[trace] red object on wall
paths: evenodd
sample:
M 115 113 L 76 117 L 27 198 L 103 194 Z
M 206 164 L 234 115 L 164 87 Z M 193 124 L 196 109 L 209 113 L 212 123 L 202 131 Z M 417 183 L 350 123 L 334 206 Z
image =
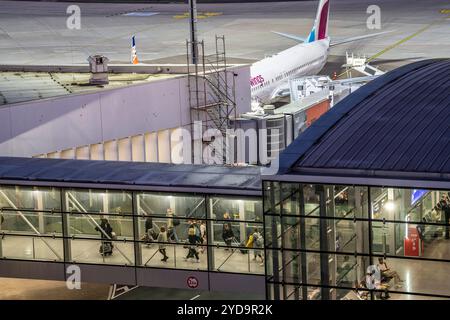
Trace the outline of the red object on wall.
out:
M 420 254 L 420 242 L 419 234 L 416 228 L 411 226 L 408 229 L 408 234 L 406 238 L 404 240 L 404 255 L 407 256 L 419 256 Z
M 325 101 L 319 103 L 306 110 L 306 122 L 308 128 L 315 120 L 316 120 L 322 115 L 329 110 L 330 106 L 330 102 L 329 100 L 325 100 Z

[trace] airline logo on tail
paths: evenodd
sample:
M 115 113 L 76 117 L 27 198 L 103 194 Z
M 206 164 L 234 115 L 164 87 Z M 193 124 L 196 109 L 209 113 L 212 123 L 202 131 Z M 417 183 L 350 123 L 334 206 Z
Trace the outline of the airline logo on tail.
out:
M 330 0 L 321 0 L 319 4 L 317 13 L 313 28 L 308 37 L 307 42 L 310 43 L 319 40 L 326 39 L 328 36 L 328 31 L 329 9 L 329 4 Z
M 131 63 L 133 64 L 137 64 L 139 63 L 137 55 L 136 47 L 135 36 L 133 36 L 132 39 L 131 56 Z

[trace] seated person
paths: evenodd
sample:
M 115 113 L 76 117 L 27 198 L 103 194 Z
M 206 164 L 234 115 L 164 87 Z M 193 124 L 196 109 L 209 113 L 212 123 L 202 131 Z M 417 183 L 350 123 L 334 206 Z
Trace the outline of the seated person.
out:
M 389 286 L 386 282 L 382 282 L 380 277 L 377 273 L 376 270 L 376 266 L 369 266 L 367 270 L 365 283 L 366 283 L 367 288 L 371 290 L 376 290 L 379 292 L 378 297 L 381 299 L 386 299 L 390 298 L 389 292 L 388 290 Z M 383 298 L 383 293 L 385 294 Z
M 404 282 L 405 281 L 401 280 L 399 274 L 395 271 L 390 269 L 387 265 L 387 264 L 381 256 L 380 258 L 378 258 L 379 263 L 377 265 L 379 269 L 381 274 L 381 278 L 382 282 L 388 282 L 392 279 L 394 279 L 394 281 L 396 288 L 398 288 L 402 287 L 402 282 Z

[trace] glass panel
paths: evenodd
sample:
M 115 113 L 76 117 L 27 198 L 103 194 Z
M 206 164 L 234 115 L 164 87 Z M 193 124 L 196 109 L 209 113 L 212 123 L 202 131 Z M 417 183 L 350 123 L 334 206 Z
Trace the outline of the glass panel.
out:
M 214 270 L 224 272 L 254 273 L 260 274 L 264 274 L 264 265 L 259 265 L 256 261 L 252 261 L 252 251 L 247 248 L 243 247 L 244 248 L 235 248 L 231 249 L 223 248 L 213 248 L 214 254 Z
M 148 236 L 152 238 L 143 238 L 143 243 L 141 244 L 142 262 L 143 266 L 156 267 L 201 270 L 207 270 L 207 247 L 201 245 L 206 243 L 206 233 L 202 238 L 203 228 L 206 232 L 206 225 L 204 221 L 200 221 L 180 218 L 180 224 L 175 226 L 177 237 L 173 231 L 175 228 L 169 228 L 167 233 L 167 224 L 170 219 L 164 218 L 157 218 L 153 217 L 153 229 L 149 229 Z M 146 220 L 142 217 L 140 225 L 145 224 Z
M 133 240 L 133 220 L 131 216 L 113 215 L 83 214 L 67 214 L 68 218 L 68 225 L 69 235 L 74 236 L 98 238 L 113 238 L 117 240 L 125 239 L 129 240 Z
M 266 253 L 268 254 L 268 259 L 266 259 L 267 277 L 271 277 L 272 281 L 277 282 L 283 281 L 282 280 L 282 272 L 281 274 L 282 266 L 282 255 L 280 250 L 270 250 L 266 249 Z
M 285 285 L 284 288 L 285 292 L 286 290 L 285 300 L 302 300 L 301 286 L 297 285 L 296 286 L 292 285 Z
M 133 212 L 132 207 L 132 195 L 130 192 L 105 190 L 87 189 L 65 189 L 65 198 L 67 211 L 80 212 L 118 214 L 122 213 L 125 214 L 130 214 Z
M 261 200 L 257 199 L 254 200 L 238 198 L 230 198 L 232 197 L 222 198 L 214 197 L 209 199 L 209 202 L 211 210 L 211 218 L 219 220 L 232 220 L 251 221 L 262 222 L 263 219 L 262 206 Z
M 450 260 L 450 253 L 448 240 L 445 239 L 445 226 L 435 224 L 393 223 L 378 223 L 373 228 L 375 234 L 381 234 L 383 238 L 374 243 L 373 252 L 382 254 L 400 256 L 405 256 L 412 257 Z M 390 250 L 396 240 L 397 240 L 396 250 Z M 386 244 L 384 247 L 380 245 L 380 240 L 382 244 Z
M 319 199 L 320 201 L 319 196 L 316 192 L 316 186 L 314 185 L 304 185 L 303 188 L 304 199 L 305 205 L 305 215 L 308 216 L 317 216 L 320 214 L 319 203 L 320 205 Z
M 387 284 L 389 291 L 421 293 L 426 294 L 450 295 L 450 288 L 447 281 L 450 270 L 450 263 L 446 262 L 428 261 L 413 259 L 406 259 L 390 258 L 383 260 L 381 257 L 380 260 L 375 259 L 374 263 L 381 272 L 381 280 L 383 284 Z
M 35 187 L 13 186 L 0 186 L 0 208 L 24 209 L 50 211 L 61 211 L 60 202 L 61 202 L 59 189 L 55 188 Z
M 215 245 L 228 246 L 242 246 L 244 247 L 248 244 L 250 235 L 252 235 L 256 230 L 262 238 L 259 239 L 259 243 L 263 243 L 263 234 L 262 225 L 249 222 L 233 222 L 215 221 L 212 222 L 214 231 L 213 234 L 213 240 Z
M 321 300 L 321 291 L 322 291 L 320 287 L 313 287 L 309 286 L 308 288 L 307 286 L 307 299 L 310 300 Z
M 206 212 L 205 199 L 206 198 L 192 195 L 178 195 L 163 193 L 139 193 L 137 196 L 138 215 L 152 215 L 156 216 L 181 217 L 185 217 L 195 219 L 206 218 Z
M 266 247 L 275 248 L 281 248 L 281 225 L 280 220 L 282 219 L 278 216 L 266 216 L 265 219 L 265 243 Z
M 0 238 L 0 256 L 3 258 L 17 259 L 32 260 L 61 261 L 64 259 L 63 248 L 63 238 L 55 238 L 23 236 L 18 236 L 6 235 Z
M 344 220 L 334 220 L 329 222 L 334 225 L 335 235 L 335 241 L 334 246 L 331 247 L 331 251 L 342 252 L 357 252 L 357 226 L 361 226 L 360 222 L 357 225 L 356 221 Z
M 264 192 L 264 212 L 270 214 L 280 214 L 280 184 L 277 182 L 266 182 Z M 274 202 L 273 204 L 272 201 Z
M 355 256 L 343 255 L 336 255 L 336 285 L 342 287 L 352 287 L 356 283 L 358 283 L 358 274 L 357 270 L 358 264 L 357 258 Z
M 129 265 L 134 265 L 134 246 L 133 242 L 102 240 L 98 239 L 94 240 L 78 239 L 70 239 L 69 242 L 71 254 L 71 261 L 75 263 L 77 262 L 82 263 L 108 264 Z
M 292 217 L 288 216 L 287 218 L 286 216 L 282 218 L 284 229 L 284 247 L 290 249 L 301 249 L 300 244 L 300 218 L 298 217 Z
M 177 254 L 182 254 L 181 250 L 177 250 L 177 246 L 172 244 L 147 243 L 145 244 L 141 244 L 142 264 L 144 266 L 150 267 L 171 268 L 176 268 Z
M 438 222 L 445 223 L 445 211 L 450 212 L 446 203 L 450 203 L 447 191 L 436 191 L 413 189 L 381 188 L 371 188 L 373 218 L 400 221 L 406 221 L 418 223 L 425 222 Z
M 300 214 L 299 209 L 299 205 L 300 185 L 298 184 L 291 184 L 283 183 L 282 186 L 282 200 L 283 198 L 282 205 L 282 215 L 298 215 Z
M 368 189 L 365 187 L 341 186 L 334 186 L 334 204 L 335 210 L 334 217 L 359 218 L 368 218 Z
M 305 218 L 305 235 L 306 239 L 305 248 L 308 250 L 319 250 L 320 248 L 320 219 L 314 218 Z
M 307 267 L 307 283 L 310 284 L 319 284 L 321 283 L 321 279 L 320 258 L 320 254 L 312 253 L 307 253 L 306 255 Z
M 3 222 L 1 225 L 1 230 L 8 233 L 21 233 L 44 234 L 54 235 L 53 234 L 62 235 L 62 220 L 60 212 L 40 212 L 22 211 L 18 210 L 16 211 L 4 211 L 0 214 L 3 218 Z
M 283 272 L 282 270 L 283 277 L 283 281 L 288 283 L 301 284 L 301 253 L 292 251 L 284 251 Z

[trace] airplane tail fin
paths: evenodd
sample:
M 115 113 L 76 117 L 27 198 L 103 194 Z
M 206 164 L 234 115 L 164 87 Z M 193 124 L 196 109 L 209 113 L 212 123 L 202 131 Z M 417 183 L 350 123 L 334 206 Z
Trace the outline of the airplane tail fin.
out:
M 330 0 L 320 0 L 315 21 L 312 29 L 308 37 L 307 43 L 313 42 L 319 40 L 326 39 L 328 36 L 329 9 Z
M 137 55 L 136 46 L 135 36 L 132 36 L 132 40 L 131 53 L 131 63 L 133 64 L 137 64 L 139 63 Z

